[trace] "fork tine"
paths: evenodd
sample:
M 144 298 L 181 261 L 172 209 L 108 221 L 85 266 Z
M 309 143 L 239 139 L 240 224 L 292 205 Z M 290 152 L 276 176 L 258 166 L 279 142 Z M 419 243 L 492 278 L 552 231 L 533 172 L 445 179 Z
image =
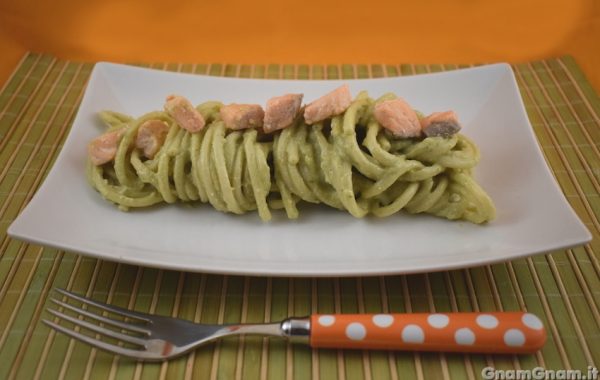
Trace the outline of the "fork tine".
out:
M 148 337 L 151 333 L 150 330 L 131 324 L 126 323 L 108 318 L 97 314 L 74 306 L 50 297 L 50 301 L 64 308 L 72 311 L 79 314 L 96 320 L 100 322 L 112 325 L 112 326 L 120 328 L 124 330 L 128 330 L 139 333 L 144 334 Z
M 124 341 L 130 343 L 139 345 L 145 348 L 147 343 L 145 340 L 141 339 L 125 334 L 96 325 L 83 320 L 78 319 L 52 309 L 45 309 L 50 313 L 57 317 L 68 321 L 74 324 L 85 328 L 95 332 L 99 334 Z
M 123 347 L 104 342 L 88 336 L 81 334 L 57 324 L 51 321 L 43 319 L 42 322 L 52 328 L 74 339 L 81 341 L 99 349 L 115 354 L 126 356 L 139 359 L 154 360 L 160 360 L 164 359 L 149 352 L 140 350 L 136 350 Z
M 76 300 L 83 303 L 94 306 L 99 308 L 122 316 L 147 322 L 152 322 L 150 315 L 144 313 L 140 313 L 118 307 L 117 306 L 109 305 L 96 301 L 83 297 L 60 288 L 55 288 L 56 291 L 66 296 Z

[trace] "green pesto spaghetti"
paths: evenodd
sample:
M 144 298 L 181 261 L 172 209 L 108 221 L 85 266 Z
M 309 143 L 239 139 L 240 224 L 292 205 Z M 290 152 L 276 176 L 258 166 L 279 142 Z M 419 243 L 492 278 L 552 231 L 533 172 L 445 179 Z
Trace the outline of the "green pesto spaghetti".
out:
M 381 126 L 374 114 L 375 106 L 396 97 L 390 93 L 375 101 L 362 91 L 342 113 L 308 125 L 303 115 L 297 115 L 289 126 L 268 134 L 257 128 L 233 130 L 227 127 L 220 113 L 223 104 L 216 102 L 207 102 L 195 107 L 205 121 L 205 126 L 195 133 L 185 129 L 168 112 L 158 111 L 135 118 L 109 111 L 102 112 L 100 116 L 118 140 L 113 160 L 98 165 L 88 159 L 87 174 L 90 183 L 104 198 L 125 210 L 162 203 L 189 202 L 208 203 L 219 211 L 240 214 L 256 210 L 263 221 L 270 221 L 272 210 L 283 209 L 290 219 L 298 218 L 302 202 L 322 204 L 345 211 L 358 218 L 367 216 L 388 217 L 403 210 L 408 213 L 426 213 L 453 220 L 459 219 L 482 224 L 494 218 L 495 208 L 490 198 L 474 179 L 472 173 L 480 158 L 478 149 L 472 141 L 460 133 L 445 136 L 398 138 Z M 163 122 L 165 127 L 164 141 L 150 159 L 134 144 L 139 127 L 150 120 Z

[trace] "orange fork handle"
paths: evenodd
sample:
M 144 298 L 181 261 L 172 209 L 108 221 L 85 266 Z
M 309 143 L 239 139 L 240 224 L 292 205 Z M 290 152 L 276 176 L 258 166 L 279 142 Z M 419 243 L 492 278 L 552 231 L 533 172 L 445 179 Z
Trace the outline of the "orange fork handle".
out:
M 534 353 L 542 347 L 546 340 L 546 332 L 540 319 L 535 314 L 520 312 L 507 312 L 471 313 L 434 313 L 386 314 L 353 314 L 315 315 L 311 316 L 310 346 L 317 348 L 343 348 L 430 351 L 521 354 Z

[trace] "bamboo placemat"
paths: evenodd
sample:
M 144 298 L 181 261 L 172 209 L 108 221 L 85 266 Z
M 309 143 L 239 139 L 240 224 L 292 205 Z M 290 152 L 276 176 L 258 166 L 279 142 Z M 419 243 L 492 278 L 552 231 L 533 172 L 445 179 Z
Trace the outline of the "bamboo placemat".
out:
M 600 366 L 600 221 L 600 101 L 572 58 L 564 57 L 513 66 L 531 120 L 543 152 L 570 203 L 594 235 L 594 241 L 584 246 L 494 265 L 452 271 L 401 276 L 350 278 L 274 278 L 210 275 L 145 268 L 105 261 L 12 240 L 6 236 L 6 229 L 31 198 L 52 165 L 69 130 L 93 65 L 58 60 L 48 55 L 27 54 L 0 93 L 0 379 L 85 379 L 309 379 L 477 379 L 487 365 L 500 369 L 529 369 L 540 366 L 549 369 L 587 369 L 588 365 Z M 314 313 L 528 310 L 542 316 L 550 336 L 543 350 L 536 355 L 510 356 L 319 350 L 258 338 L 228 339 L 201 348 L 177 360 L 161 364 L 142 364 L 105 354 L 50 330 L 39 322 L 46 315 L 47 297 L 53 287 L 60 287 L 129 308 L 210 323 L 261 322 Z M 276 65 L 258 66 L 213 64 L 203 65 L 149 65 L 161 69 L 231 77 L 325 79 L 394 76 L 455 69 L 455 65 Z

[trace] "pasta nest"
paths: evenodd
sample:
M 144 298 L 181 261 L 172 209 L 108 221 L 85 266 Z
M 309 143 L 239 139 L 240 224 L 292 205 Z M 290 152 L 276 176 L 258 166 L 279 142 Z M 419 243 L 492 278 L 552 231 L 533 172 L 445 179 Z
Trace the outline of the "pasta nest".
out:
M 372 115 L 375 103 L 395 97 L 391 93 L 375 100 L 362 91 L 353 101 L 349 108 L 342 114 L 312 125 L 307 125 L 300 115 L 290 127 L 268 135 L 254 129 L 233 131 L 226 128 L 219 115 L 220 102 L 206 102 L 196 107 L 208 124 L 200 131 L 193 134 L 183 129 L 165 112 L 151 112 L 136 119 L 107 110 L 100 115 L 111 129 L 125 128 L 114 161 L 100 166 L 87 163 L 89 183 L 106 198 L 123 209 L 146 207 L 159 203 L 194 202 L 210 203 L 217 210 L 237 214 L 257 210 L 262 220 L 271 220 L 271 210 L 283 208 L 290 219 L 299 217 L 298 205 L 302 202 L 319 203 L 348 212 L 358 219 L 367 215 L 386 217 L 403 210 L 409 213 L 427 213 L 453 220 L 460 219 L 482 224 L 494 218 L 495 210 L 492 200 L 473 178 L 473 169 L 480 160 L 479 150 L 473 142 L 462 134 L 445 137 L 431 137 L 415 139 L 397 139 L 380 126 Z M 165 142 L 153 159 L 147 159 L 132 145 L 139 127 L 146 120 L 160 119 L 170 126 Z

